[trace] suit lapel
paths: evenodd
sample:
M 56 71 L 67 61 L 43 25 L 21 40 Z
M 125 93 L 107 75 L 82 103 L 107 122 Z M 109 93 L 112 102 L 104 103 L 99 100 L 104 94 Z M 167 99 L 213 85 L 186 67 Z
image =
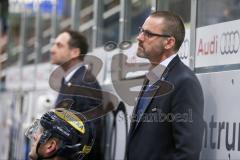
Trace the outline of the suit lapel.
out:
M 149 101 L 144 109 L 144 110 L 143 114 L 144 112 L 145 114 L 146 110 L 152 101 L 154 96 L 155 96 L 158 90 L 161 89 L 162 80 L 165 80 L 167 78 L 168 74 L 175 65 L 179 62 L 180 62 L 180 59 L 178 55 L 176 56 L 175 56 L 171 62 L 170 62 L 162 75 L 162 76 L 161 80 L 160 80 L 153 85 L 155 85 L 155 89 L 151 92 L 149 97 L 150 97 Z M 135 119 L 135 121 L 131 123 L 129 134 L 129 138 L 131 137 L 136 130 L 143 117 L 141 115 L 141 117 L 137 123 Z M 142 96 L 144 90 L 146 85 L 143 85 L 143 86 L 140 93 L 138 97 L 138 101 L 135 107 L 133 113 L 133 117 L 134 115 L 135 113 L 136 115 L 136 111 L 137 107 L 136 106 L 138 105 L 140 96 Z M 144 82 L 143 84 L 145 84 Z

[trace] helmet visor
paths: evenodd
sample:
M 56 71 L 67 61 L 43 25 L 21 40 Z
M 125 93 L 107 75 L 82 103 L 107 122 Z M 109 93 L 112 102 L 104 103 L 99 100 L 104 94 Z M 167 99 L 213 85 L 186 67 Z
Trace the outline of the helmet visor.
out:
M 36 141 L 37 137 L 43 133 L 43 129 L 45 129 L 41 126 L 40 121 L 40 119 L 36 119 L 28 129 L 26 130 L 25 135 L 27 137 L 32 141 Z

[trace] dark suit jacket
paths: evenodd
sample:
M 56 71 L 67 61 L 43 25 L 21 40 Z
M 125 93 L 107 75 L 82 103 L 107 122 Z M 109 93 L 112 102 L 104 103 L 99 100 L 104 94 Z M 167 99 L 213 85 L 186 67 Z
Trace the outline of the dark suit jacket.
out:
M 177 55 L 170 63 L 165 71 L 165 80 L 171 83 L 174 87 L 170 93 L 161 96 L 157 96 L 161 91 L 163 82 L 158 81 L 156 85 L 159 89 L 153 91 L 151 99 L 145 110 L 144 114 L 139 122 L 133 122 L 132 121 L 128 137 L 127 148 L 127 160 L 195 160 L 199 159 L 199 155 L 201 148 L 203 132 L 203 109 L 204 103 L 202 90 L 199 82 L 197 78 L 191 70 L 181 62 Z
M 87 70 L 85 66 L 81 66 L 73 75 L 68 82 L 64 82 L 61 87 L 60 92 L 56 101 L 56 105 L 60 102 L 65 99 L 70 99 L 74 100 L 73 107 L 75 108 L 70 108 L 77 111 L 82 112 L 86 111 L 101 104 L 101 100 L 100 100 L 95 97 L 99 96 L 101 99 L 101 95 L 94 95 L 94 92 L 90 92 L 93 90 L 100 90 L 101 92 L 101 88 L 96 79 L 89 70 Z M 83 93 L 80 87 L 84 87 L 86 89 L 85 93 L 83 90 Z
M 60 88 L 60 92 L 56 101 L 56 105 L 60 102 L 65 99 L 72 99 L 73 101 L 73 106 L 70 108 L 79 112 L 83 112 L 93 108 L 96 107 L 102 103 L 101 87 L 100 86 L 96 79 L 89 70 L 87 70 L 85 66 L 82 66 L 76 71 L 68 82 L 64 82 Z M 101 160 L 103 156 L 103 152 L 101 148 L 102 130 L 104 130 L 102 123 L 103 123 L 101 118 L 97 118 L 99 119 L 94 120 L 94 122 L 96 130 L 96 137 L 94 145 L 92 150 L 90 154 L 85 156 L 83 160 L 88 160 L 97 159 Z M 97 92 L 94 91 L 96 90 Z

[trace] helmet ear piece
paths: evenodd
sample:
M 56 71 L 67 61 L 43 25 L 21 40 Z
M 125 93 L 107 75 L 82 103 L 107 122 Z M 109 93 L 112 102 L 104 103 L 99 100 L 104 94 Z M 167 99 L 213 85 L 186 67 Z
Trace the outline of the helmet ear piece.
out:
M 62 144 L 60 148 L 57 153 L 58 156 L 67 157 L 71 155 L 68 153 L 73 153 L 72 155 L 73 157 L 71 158 L 74 159 L 76 158 L 72 158 L 76 155 L 79 155 L 79 151 L 80 153 L 79 149 L 82 148 L 82 144 L 70 145 Z
M 52 135 L 50 131 L 47 130 L 43 132 L 43 135 L 42 133 L 39 143 L 40 141 L 40 145 L 41 144 L 47 143 L 46 142 L 51 136 Z

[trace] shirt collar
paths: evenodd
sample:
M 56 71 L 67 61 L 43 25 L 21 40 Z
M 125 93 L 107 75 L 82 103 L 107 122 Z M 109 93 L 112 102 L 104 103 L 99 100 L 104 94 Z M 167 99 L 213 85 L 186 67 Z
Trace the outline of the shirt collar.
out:
M 149 81 L 149 85 L 153 85 L 155 83 L 159 80 L 161 79 L 161 77 L 169 63 L 170 63 L 177 54 L 174 54 L 172 55 L 153 68 L 153 69 L 146 74 L 146 78 L 147 77 Z
M 64 77 L 65 82 L 68 82 L 79 68 L 84 65 L 81 63 L 79 63 L 75 65 L 69 69 L 66 73 Z
M 160 63 L 162 65 L 166 67 L 168 66 L 168 65 L 177 54 L 174 54 L 172 55 Z

